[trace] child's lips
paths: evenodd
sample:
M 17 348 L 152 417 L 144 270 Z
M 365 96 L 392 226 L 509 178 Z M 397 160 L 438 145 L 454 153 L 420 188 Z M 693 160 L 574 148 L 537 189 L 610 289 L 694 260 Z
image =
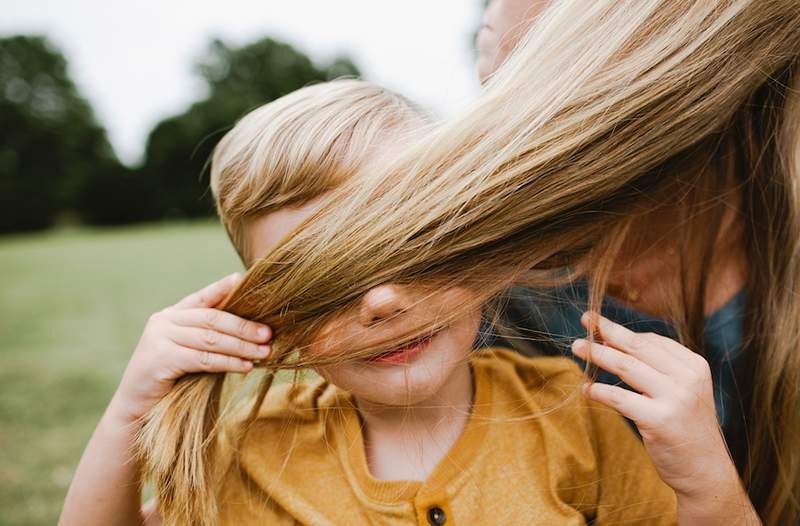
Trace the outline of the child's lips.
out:
M 384 364 L 388 365 L 402 363 L 409 363 L 427 349 L 431 341 L 435 334 L 432 334 L 416 340 L 404 346 L 375 356 L 367 359 L 368 362 L 374 364 Z

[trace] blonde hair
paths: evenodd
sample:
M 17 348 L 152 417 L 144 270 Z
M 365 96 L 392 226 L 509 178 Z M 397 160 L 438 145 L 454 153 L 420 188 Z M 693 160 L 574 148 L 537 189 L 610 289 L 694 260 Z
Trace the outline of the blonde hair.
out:
M 800 11 L 795 0 L 563 0 L 551 3 L 472 108 L 463 115 L 444 122 L 370 180 L 351 181 L 293 235 L 252 268 L 225 305 L 229 311 L 276 327 L 276 355 L 267 370 L 285 367 L 294 350 L 303 347 L 336 312 L 354 305 L 370 287 L 382 282 L 442 280 L 479 290 L 485 300 L 515 281 L 537 281 L 536 271 L 570 267 L 586 273 L 593 287 L 592 302 L 596 306 L 605 289 L 605 279 L 640 212 L 670 201 L 687 221 L 682 274 L 688 277 L 678 296 L 682 340 L 697 345 L 710 258 L 709 226 L 719 223 L 723 207 L 714 198 L 732 180 L 742 196 L 749 275 L 744 356 L 751 375 L 746 384 L 747 442 L 735 455 L 750 494 L 766 525 L 786 524 L 797 516 L 800 485 L 800 359 L 796 343 L 800 328 L 799 192 L 800 156 Z M 169 406 L 177 400 L 208 402 L 214 379 L 197 378 L 180 386 L 153 411 L 162 438 L 176 431 L 170 418 L 189 405 Z M 167 464 L 191 471 L 204 468 L 205 451 L 177 441 L 174 448 L 160 447 L 149 465 Z M 199 412 L 190 419 L 206 440 L 213 439 L 210 415 Z M 160 504 L 168 508 L 187 504 L 173 499 Z M 210 522 L 210 515 L 192 515 L 195 522 Z
M 286 207 L 299 207 L 333 190 L 359 173 L 368 159 L 371 165 L 381 151 L 400 143 L 430 122 L 430 116 L 420 107 L 398 94 L 368 82 L 346 79 L 308 86 L 262 106 L 244 116 L 215 148 L 211 163 L 210 183 L 218 213 L 233 244 L 246 266 L 255 259 L 246 237 L 248 223 L 255 218 Z M 190 375 L 181 379 L 149 415 L 138 439 L 138 452 L 146 462 L 146 476 L 153 480 L 162 518 L 166 524 L 201 524 L 213 522 L 216 512 L 212 481 L 216 478 L 216 471 L 225 467 L 215 465 L 217 424 L 224 381 L 224 375 Z
M 358 80 L 343 79 L 305 87 L 251 111 L 218 143 L 213 153 L 211 165 L 210 184 L 219 216 L 234 246 L 245 264 L 251 259 L 245 233 L 249 220 L 283 208 L 300 206 L 335 189 L 359 172 L 365 160 L 376 155 L 376 148 L 389 142 L 389 134 L 397 135 L 429 120 L 423 109 L 401 95 L 376 85 Z M 400 138 L 395 136 L 391 142 L 400 142 Z

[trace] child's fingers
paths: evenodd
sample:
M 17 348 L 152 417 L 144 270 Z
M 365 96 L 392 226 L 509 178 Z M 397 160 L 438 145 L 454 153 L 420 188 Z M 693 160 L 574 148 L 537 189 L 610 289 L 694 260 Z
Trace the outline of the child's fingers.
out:
M 642 395 L 617 386 L 599 383 L 586 383 L 583 387 L 584 395 L 588 398 L 616 410 L 623 415 L 639 424 L 647 421 L 648 417 L 652 412 L 652 405 L 653 401 Z
M 650 396 L 657 396 L 665 392 L 669 391 L 671 383 L 669 378 L 635 357 L 608 346 L 597 343 L 592 343 L 586 340 L 578 339 L 572 345 L 573 354 L 617 376 L 633 388 Z
M 248 360 L 264 360 L 269 354 L 271 348 L 267 345 L 260 345 L 210 329 L 204 329 L 193 327 L 185 327 L 175 326 L 171 331 L 169 336 L 172 341 L 178 345 L 199 351 L 205 351 L 237 357 Z
M 193 373 L 197 372 L 216 373 L 228 372 L 239 373 L 247 373 L 253 369 L 253 362 L 249 360 L 245 360 L 237 357 L 205 351 L 199 351 L 192 349 L 182 347 L 177 349 L 178 359 L 180 361 L 182 373 Z
M 228 293 L 234 289 L 241 279 L 241 274 L 238 272 L 227 276 L 187 296 L 174 305 L 178 308 L 209 307 L 215 306 L 226 297 Z
M 271 330 L 268 326 L 251 321 L 221 310 L 210 308 L 194 308 L 190 309 L 170 309 L 168 314 L 169 318 L 174 324 L 186 327 L 196 327 L 214 330 L 255 343 L 266 343 L 271 337 Z

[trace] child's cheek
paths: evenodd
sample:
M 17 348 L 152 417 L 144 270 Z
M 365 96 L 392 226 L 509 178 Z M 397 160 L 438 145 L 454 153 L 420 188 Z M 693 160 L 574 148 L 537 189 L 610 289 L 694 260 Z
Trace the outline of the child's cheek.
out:
M 347 316 L 336 316 L 325 324 L 306 351 L 309 358 L 318 357 L 330 357 L 343 354 L 348 348 L 352 349 L 354 346 L 351 333 L 345 329 L 350 325 L 350 321 Z
M 448 346 L 451 350 L 451 358 L 455 360 L 462 359 L 467 359 L 475 348 L 475 343 L 478 339 L 481 318 L 482 314 L 482 310 L 473 310 L 466 313 L 454 321 L 447 331 Z
M 371 383 L 369 377 L 358 373 L 353 370 L 352 364 L 346 363 L 338 364 L 323 366 L 316 368 L 316 372 L 322 376 L 325 380 L 339 388 L 357 395 L 366 388 L 369 388 Z

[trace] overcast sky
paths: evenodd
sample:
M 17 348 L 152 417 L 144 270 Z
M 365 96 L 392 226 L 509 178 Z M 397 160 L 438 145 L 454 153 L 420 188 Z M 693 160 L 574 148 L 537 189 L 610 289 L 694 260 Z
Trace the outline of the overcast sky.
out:
M 134 163 L 140 159 L 147 133 L 158 120 L 180 112 L 204 95 L 201 83 L 192 71 L 192 64 L 203 52 L 212 36 L 236 45 L 246 44 L 267 35 L 292 43 L 316 61 L 327 61 L 342 53 L 351 57 L 367 78 L 397 90 L 445 115 L 475 96 L 478 90 L 473 61 L 471 36 L 479 23 L 480 0 L 144 0 L 129 2 L 102 0 L 0 0 L 0 35 L 34 33 L 47 35 L 68 57 L 71 75 L 96 110 L 99 120 L 107 127 L 112 143 L 123 162 Z

